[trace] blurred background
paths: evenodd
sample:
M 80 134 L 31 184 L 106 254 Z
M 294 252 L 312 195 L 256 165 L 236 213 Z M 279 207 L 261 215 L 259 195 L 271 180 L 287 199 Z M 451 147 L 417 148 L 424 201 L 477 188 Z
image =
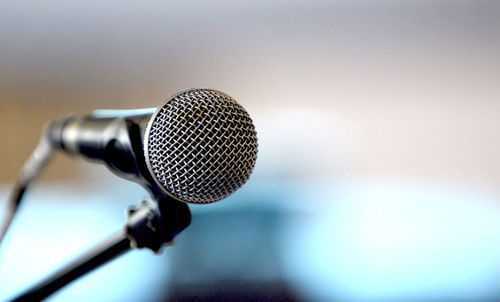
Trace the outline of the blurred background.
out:
M 0 204 L 2 210 L 17 173 L 37 143 L 45 122 L 73 113 L 88 113 L 95 109 L 122 109 L 160 106 L 171 95 L 184 89 L 205 87 L 221 90 L 238 100 L 254 119 L 260 141 L 256 170 L 247 184 L 230 198 L 211 205 L 192 206 L 193 224 L 176 238 L 176 244 L 157 256 L 150 251 L 133 251 L 59 291 L 50 301 L 493 301 L 500 300 L 500 159 L 500 122 L 500 1 L 359 1 L 136 1 L 4 1 L 0 3 Z M 0 300 L 7 300 L 123 226 L 126 207 L 146 197 L 146 192 L 135 184 L 115 177 L 104 167 L 58 154 L 37 184 L 33 186 L 0 250 Z

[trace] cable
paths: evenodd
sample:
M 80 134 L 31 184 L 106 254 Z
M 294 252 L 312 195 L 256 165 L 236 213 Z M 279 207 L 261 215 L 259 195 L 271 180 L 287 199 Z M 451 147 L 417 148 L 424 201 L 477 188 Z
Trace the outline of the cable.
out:
M 7 208 L 4 216 L 5 216 L 0 233 L 0 244 L 1 244 L 16 214 L 20 204 L 29 186 L 40 173 L 50 160 L 52 157 L 53 151 L 53 147 L 52 147 L 46 131 L 44 130 L 42 137 L 38 145 L 33 152 L 24 165 L 18 179 L 11 192 L 11 194 L 7 202 Z

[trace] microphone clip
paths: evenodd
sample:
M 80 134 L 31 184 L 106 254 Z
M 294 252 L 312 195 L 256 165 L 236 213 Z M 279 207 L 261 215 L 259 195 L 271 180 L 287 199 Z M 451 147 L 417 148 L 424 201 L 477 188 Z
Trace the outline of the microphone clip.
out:
M 173 244 L 173 238 L 190 224 L 191 217 L 189 207 L 184 203 L 168 198 L 164 198 L 155 203 L 148 200 L 143 200 L 139 206 L 130 206 L 127 210 L 128 219 L 125 228 L 125 232 L 130 242 L 131 248 L 148 248 L 152 250 L 156 253 L 160 253 L 165 247 Z

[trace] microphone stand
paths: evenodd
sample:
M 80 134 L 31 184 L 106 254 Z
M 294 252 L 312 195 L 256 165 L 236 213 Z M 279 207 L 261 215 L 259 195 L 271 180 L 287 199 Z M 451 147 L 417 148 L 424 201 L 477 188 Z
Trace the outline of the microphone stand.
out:
M 127 222 L 123 230 L 117 232 L 100 244 L 79 257 L 61 269 L 16 297 L 11 301 L 41 301 L 71 282 L 85 274 L 134 248 L 149 248 L 158 254 L 165 245 L 172 244 L 174 237 L 189 225 L 191 216 L 187 205 L 167 197 L 157 203 L 153 203 L 145 200 L 137 207 L 129 207 Z

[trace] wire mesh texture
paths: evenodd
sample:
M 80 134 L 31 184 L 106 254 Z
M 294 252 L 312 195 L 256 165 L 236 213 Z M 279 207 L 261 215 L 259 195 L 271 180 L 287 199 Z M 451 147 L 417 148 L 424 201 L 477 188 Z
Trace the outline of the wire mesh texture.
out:
M 191 203 L 210 203 L 226 198 L 244 184 L 250 176 L 254 168 L 257 156 L 257 138 L 255 128 L 251 119 L 245 109 L 229 96 L 221 92 L 208 89 L 191 89 L 175 95 L 162 106 L 153 116 L 147 128 L 144 142 L 146 160 L 149 169 L 156 181 L 166 193 L 179 200 Z

